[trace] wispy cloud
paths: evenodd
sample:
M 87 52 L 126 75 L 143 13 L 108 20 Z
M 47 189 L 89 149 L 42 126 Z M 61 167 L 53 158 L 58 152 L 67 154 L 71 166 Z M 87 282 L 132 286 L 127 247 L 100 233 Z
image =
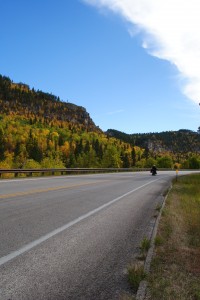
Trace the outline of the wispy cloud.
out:
M 111 115 L 118 114 L 124 112 L 124 111 L 122 108 L 121 110 L 117 110 L 105 113 L 107 114 L 105 115 Z
M 154 56 L 168 61 L 176 67 L 179 73 L 182 84 L 182 91 L 188 98 L 197 103 L 200 103 L 200 16 L 200 0 L 169 0 L 165 1 L 159 0 L 82 0 L 86 3 L 95 6 L 100 9 L 106 8 L 119 15 L 128 22 L 131 28 L 131 32 L 135 35 L 138 31 L 142 34 L 143 42 L 142 46 L 148 51 L 148 53 Z

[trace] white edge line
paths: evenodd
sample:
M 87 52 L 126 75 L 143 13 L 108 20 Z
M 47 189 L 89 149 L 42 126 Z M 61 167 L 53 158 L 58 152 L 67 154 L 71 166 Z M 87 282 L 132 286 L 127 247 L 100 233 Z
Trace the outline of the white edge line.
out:
M 54 236 L 62 232 L 67 229 L 83 220 L 100 211 L 118 201 L 124 197 L 125 197 L 138 190 L 154 182 L 159 180 L 161 178 L 154 180 L 147 183 L 126 193 L 95 209 L 87 213 L 68 223 L 56 229 L 51 232 L 28 244 L 18 250 L 15 251 L 7 255 L 0 258 L 0 266 L 1 266 L 6 263 L 20 255 L 30 250 L 34 247 L 40 244 Z

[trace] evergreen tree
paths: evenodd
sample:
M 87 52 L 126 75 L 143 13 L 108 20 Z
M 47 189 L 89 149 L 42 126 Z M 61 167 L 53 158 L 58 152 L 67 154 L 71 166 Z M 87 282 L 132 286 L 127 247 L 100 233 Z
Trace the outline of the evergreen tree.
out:
M 133 146 L 131 154 L 132 158 L 132 163 L 134 167 L 136 163 L 136 152 L 134 147 Z
M 28 144 L 27 147 L 28 157 L 38 162 L 42 162 L 41 161 L 43 157 L 43 154 L 41 148 L 39 147 L 37 139 L 33 138 L 35 139 L 30 139 Z
M 3 161 L 5 158 L 4 151 L 5 153 L 5 143 L 4 132 L 2 128 L 0 126 L 0 161 Z
M 84 148 L 84 152 L 87 153 L 90 151 L 90 145 L 89 141 L 86 141 L 85 147 Z
M 131 167 L 130 158 L 128 154 L 129 153 L 125 153 L 125 154 L 121 156 L 121 158 L 123 162 L 123 163 L 122 167 L 125 168 L 130 168 Z

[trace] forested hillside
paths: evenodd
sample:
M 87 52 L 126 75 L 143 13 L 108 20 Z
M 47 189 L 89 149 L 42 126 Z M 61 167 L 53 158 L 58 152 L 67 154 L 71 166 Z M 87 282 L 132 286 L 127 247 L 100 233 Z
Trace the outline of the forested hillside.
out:
M 30 168 L 83 167 L 150 167 L 154 163 L 159 167 L 200 168 L 200 135 L 196 133 L 186 130 L 181 130 L 177 132 L 170 132 L 147 134 L 136 134 L 130 135 L 114 130 L 109 130 L 106 134 L 98 127 L 94 123 L 86 109 L 71 103 L 60 101 L 59 97 L 54 95 L 30 88 L 27 84 L 21 83 L 15 83 L 7 77 L 0 75 L 0 168 Z
M 12 82 L 8 77 L 0 76 L 0 168 L 37 168 L 41 167 L 45 168 L 58 167 L 131 167 L 141 156 L 142 150 L 138 147 L 133 147 L 114 138 L 107 137 L 94 123 L 87 112 L 85 108 L 77 106 L 71 103 L 67 103 L 60 101 L 59 97 L 40 91 L 31 90 L 28 85 L 22 83 L 18 84 Z M 131 158 L 134 154 L 134 160 Z
M 127 134 L 110 128 L 107 132 L 108 136 L 116 138 L 124 142 L 129 143 L 132 145 L 140 147 L 144 149 L 147 157 L 151 157 L 156 160 L 160 157 L 167 156 L 171 158 L 175 162 L 185 167 L 189 167 L 188 162 L 192 157 L 194 162 L 196 158 L 198 162 L 193 164 L 194 168 L 200 167 L 198 161 L 200 158 L 200 133 L 189 130 L 184 129 L 177 131 L 171 131 L 156 133 L 132 134 Z
M 22 116 L 31 122 L 29 124 L 33 124 L 37 122 L 48 125 L 52 125 L 66 126 L 72 129 L 74 124 L 81 129 L 89 131 L 100 131 L 95 125 L 87 112 L 85 108 L 75 105 L 71 103 L 62 102 L 59 97 L 53 95 L 48 93 L 45 93 L 39 90 L 30 89 L 27 84 L 19 83 L 18 84 L 14 83 L 7 77 L 0 75 L 0 112 L 4 114 L 15 116 L 15 115 Z

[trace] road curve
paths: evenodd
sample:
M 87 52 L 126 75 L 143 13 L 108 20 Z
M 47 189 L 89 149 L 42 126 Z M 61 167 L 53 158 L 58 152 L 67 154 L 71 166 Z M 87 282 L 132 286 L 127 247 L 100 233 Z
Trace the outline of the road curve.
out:
M 89 175 L 7 180 L 0 180 L 0 300 L 57 299 L 86 299 L 90 300 L 97 299 L 118 299 L 124 291 L 129 291 L 125 270 L 128 264 L 138 253 L 139 244 L 143 237 L 149 234 L 154 218 L 156 206 L 163 200 L 162 195 L 166 190 L 176 172 L 161 172 L 155 177 L 151 176 L 149 172 L 132 173 L 101 174 Z

